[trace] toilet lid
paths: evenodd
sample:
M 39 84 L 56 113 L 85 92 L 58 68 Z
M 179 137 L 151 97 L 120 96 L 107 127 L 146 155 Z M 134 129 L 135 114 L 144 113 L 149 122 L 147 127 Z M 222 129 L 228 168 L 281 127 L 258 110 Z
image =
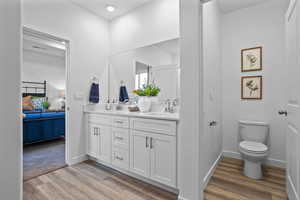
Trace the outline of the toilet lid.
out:
M 263 153 L 267 151 L 268 149 L 268 148 L 265 144 L 257 142 L 249 141 L 244 141 L 240 143 L 240 147 L 245 150 L 250 152 Z

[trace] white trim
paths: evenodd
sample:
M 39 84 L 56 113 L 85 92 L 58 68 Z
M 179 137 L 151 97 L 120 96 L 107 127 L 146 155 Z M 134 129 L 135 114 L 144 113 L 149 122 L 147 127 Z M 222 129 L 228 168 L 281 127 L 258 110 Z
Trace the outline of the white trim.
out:
M 22 36 L 26 35 L 40 39 L 53 42 L 60 43 L 64 42 L 66 47 L 65 52 L 65 62 L 66 60 L 65 67 L 65 71 L 66 87 L 65 94 L 66 98 L 66 102 L 65 107 L 66 107 L 65 116 L 65 144 L 66 142 L 65 149 L 65 159 L 67 164 L 74 162 L 69 158 L 71 157 L 70 152 L 70 147 L 69 120 L 69 112 L 67 108 L 69 107 L 69 98 L 68 94 L 70 90 L 69 86 L 70 68 L 70 41 L 50 34 L 42 32 L 23 26 L 22 32 Z
M 288 174 L 286 179 L 287 183 L 287 194 L 289 199 L 294 200 L 299 200 L 299 195 L 298 197 L 297 191 L 293 183 L 292 182 L 291 178 Z
M 72 157 L 72 159 L 68 160 L 70 161 L 66 163 L 69 165 L 69 166 L 77 164 L 82 162 L 88 160 L 88 156 L 84 154 L 85 155 L 83 155 Z
M 298 2 L 298 0 L 291 0 L 287 11 L 286 16 L 287 21 L 289 21 L 292 15 L 295 10 L 296 6 Z
M 215 171 L 217 167 L 223 156 L 223 152 L 221 152 L 218 157 L 213 164 L 206 175 L 205 176 L 203 180 L 203 188 L 207 188 L 206 187 L 208 183 Z
M 178 196 L 178 200 L 190 200 L 183 197 L 179 196 Z
M 266 165 L 282 168 L 286 168 L 286 162 L 282 160 L 272 159 L 273 158 L 268 158 L 265 163 Z M 223 156 L 226 157 L 238 159 L 242 160 L 240 153 L 236 152 L 228 151 L 223 151 Z

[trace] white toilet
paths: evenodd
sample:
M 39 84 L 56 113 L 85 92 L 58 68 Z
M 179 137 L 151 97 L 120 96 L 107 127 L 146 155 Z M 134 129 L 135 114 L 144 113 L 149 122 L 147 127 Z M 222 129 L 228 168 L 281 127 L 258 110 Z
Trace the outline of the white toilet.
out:
M 268 149 L 267 142 L 269 134 L 269 125 L 263 122 L 245 121 L 239 121 L 239 150 L 241 154 L 244 161 L 244 172 L 245 176 L 255 179 L 260 179 L 263 177 L 261 165 L 268 155 Z

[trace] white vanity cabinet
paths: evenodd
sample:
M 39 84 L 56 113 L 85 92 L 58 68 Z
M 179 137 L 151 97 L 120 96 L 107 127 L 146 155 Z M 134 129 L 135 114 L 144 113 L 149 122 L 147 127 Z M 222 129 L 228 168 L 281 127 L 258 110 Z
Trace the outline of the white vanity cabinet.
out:
M 97 159 L 106 163 L 111 163 L 111 126 L 110 128 L 111 121 L 110 117 L 93 115 L 89 115 L 88 118 L 88 128 L 89 126 L 87 145 L 87 154 Z
M 134 176 L 139 176 L 155 182 L 163 184 L 173 188 L 177 187 L 177 120 L 155 119 L 151 119 L 139 117 L 120 116 L 105 114 L 88 114 L 88 122 L 89 128 L 87 150 L 88 155 L 97 159 L 100 163 Z
M 154 120 L 134 118 L 130 120 L 132 125 L 131 136 L 131 146 L 130 155 L 131 161 L 130 170 L 133 172 L 161 183 L 174 187 L 176 186 L 176 145 L 176 121 Z

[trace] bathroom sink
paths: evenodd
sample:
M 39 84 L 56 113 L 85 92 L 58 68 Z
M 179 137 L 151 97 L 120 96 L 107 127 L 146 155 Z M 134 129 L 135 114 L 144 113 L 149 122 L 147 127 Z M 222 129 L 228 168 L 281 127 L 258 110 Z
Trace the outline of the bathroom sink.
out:
M 172 113 L 160 112 L 151 112 L 147 113 L 144 114 L 146 114 L 155 116 L 159 116 L 172 115 L 176 113 Z

